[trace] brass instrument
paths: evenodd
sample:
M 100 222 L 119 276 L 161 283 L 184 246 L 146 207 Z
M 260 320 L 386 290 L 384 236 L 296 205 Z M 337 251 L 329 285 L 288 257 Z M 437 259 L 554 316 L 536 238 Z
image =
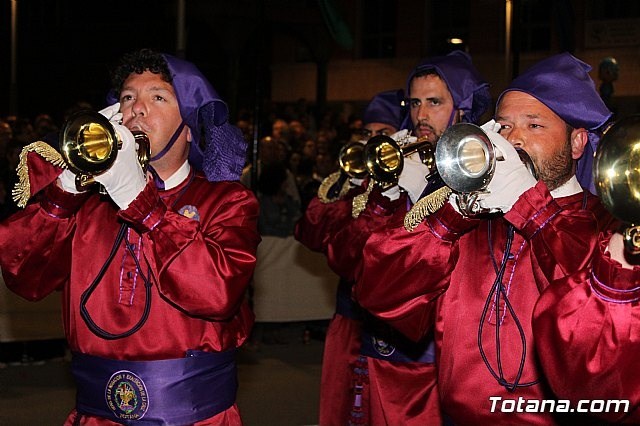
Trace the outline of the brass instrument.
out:
M 367 170 L 363 154 L 364 148 L 364 144 L 356 141 L 348 143 L 342 147 L 339 153 L 338 160 L 340 168 L 347 175 L 352 178 L 364 178 L 367 174 Z
M 625 224 L 623 232 L 625 250 L 630 254 L 640 254 L 640 115 L 633 115 L 620 120 L 607 129 L 604 133 L 597 148 L 593 164 L 594 179 L 596 190 L 603 204 L 611 214 Z
M 59 141 L 61 154 L 69 169 L 76 174 L 76 186 L 79 191 L 86 191 L 94 182 L 94 176 L 102 174 L 112 166 L 122 145 L 113 126 L 106 117 L 94 111 L 87 110 L 74 113 L 65 123 L 61 132 Z M 146 170 L 150 156 L 150 144 L 147 135 L 140 131 L 132 131 L 138 147 L 137 152 L 138 160 L 144 170 Z
M 469 123 L 458 123 L 448 128 L 442 135 L 436 144 L 435 157 L 435 163 L 439 174 L 446 185 L 458 194 L 458 206 L 463 214 L 467 216 L 476 216 L 480 214 L 492 213 L 492 211 L 482 208 L 477 201 L 478 196 L 484 192 L 494 176 L 496 161 L 504 160 L 501 154 L 497 153 L 489 137 L 479 126 Z M 517 150 L 520 158 L 535 178 L 536 172 L 532 162 L 525 150 Z
M 420 156 L 422 162 L 428 166 L 431 171 L 435 171 L 434 162 L 433 145 L 428 141 L 424 139 L 415 142 L 400 146 L 393 138 L 385 135 L 375 135 L 365 144 L 363 153 L 365 165 L 368 172 L 375 181 L 385 186 L 391 185 L 397 182 L 404 165 L 404 158 L 417 152 Z

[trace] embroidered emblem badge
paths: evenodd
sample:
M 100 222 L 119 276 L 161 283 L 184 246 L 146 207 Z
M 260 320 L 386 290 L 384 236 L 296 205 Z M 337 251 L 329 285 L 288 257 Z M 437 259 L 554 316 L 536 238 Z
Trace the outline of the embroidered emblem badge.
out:
M 105 391 L 105 397 L 108 406 L 118 419 L 135 420 L 143 418 L 147 411 L 149 406 L 148 396 L 145 384 L 140 377 L 131 371 L 123 370 L 117 372 L 112 375 L 107 384 Z
M 178 213 L 188 218 L 198 221 L 200 220 L 200 216 L 198 211 L 196 207 L 192 205 L 185 205 L 178 210 Z
M 395 346 L 386 342 L 382 339 L 376 337 L 375 335 L 371 337 L 374 349 L 381 355 L 386 357 L 392 355 L 396 350 Z

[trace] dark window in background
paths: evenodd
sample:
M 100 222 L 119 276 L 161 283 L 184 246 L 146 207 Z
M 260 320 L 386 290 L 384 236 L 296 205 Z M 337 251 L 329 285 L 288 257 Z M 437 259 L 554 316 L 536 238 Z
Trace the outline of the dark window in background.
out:
M 520 0 L 520 15 L 521 19 L 518 25 L 518 18 L 514 19 L 514 29 L 520 27 L 519 35 L 520 39 L 520 48 L 521 52 L 525 52 L 548 51 L 551 46 L 551 28 L 552 20 L 553 0 Z
M 619 19 L 640 18 L 640 1 L 636 0 L 588 0 L 587 4 L 586 15 L 588 20 L 606 20 Z
M 426 11 L 430 16 L 427 17 L 428 24 L 431 29 L 429 37 L 431 44 L 428 49 L 431 54 L 444 54 L 454 50 L 466 50 L 469 35 L 470 11 L 470 0 L 460 0 L 454 1 L 436 0 L 429 3 L 431 7 Z M 463 44 L 453 44 L 450 42 L 452 38 L 458 38 L 462 40 Z
M 396 47 L 396 0 L 367 0 L 362 3 L 362 48 L 361 50 L 363 58 L 390 58 L 395 57 Z

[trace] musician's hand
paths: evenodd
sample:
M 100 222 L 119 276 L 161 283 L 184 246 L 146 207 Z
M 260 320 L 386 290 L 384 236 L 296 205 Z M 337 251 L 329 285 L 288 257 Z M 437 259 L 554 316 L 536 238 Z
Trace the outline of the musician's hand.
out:
M 126 209 L 130 204 L 146 186 L 147 180 L 142 168 L 137 157 L 137 148 L 134 136 L 126 127 L 118 124 L 112 123 L 115 130 L 122 142 L 122 146 L 118 153 L 115 161 L 109 170 L 99 175 L 95 176 L 95 180 L 102 184 L 114 202 L 122 209 Z
M 418 201 L 427 184 L 426 176 L 430 173 L 429 167 L 421 162 L 418 152 L 404 158 L 404 165 L 399 178 L 398 185 L 408 193 L 409 197 L 414 204 Z
M 71 193 L 76 194 L 80 193 L 76 186 L 76 174 L 66 168 L 58 178 L 58 182 L 60 187 L 65 191 Z
M 393 201 L 397 200 L 400 196 L 400 189 L 398 185 L 394 185 L 381 193 L 381 194 L 390 200 Z
M 113 124 L 121 124 L 123 115 L 120 111 L 120 104 L 121 103 L 117 102 L 99 111 L 99 113 L 105 117 Z
M 497 210 L 505 213 L 509 211 L 520 196 L 522 194 L 530 188 L 536 185 L 537 181 L 522 161 L 515 148 L 502 136 L 493 130 L 493 120 L 481 127 L 489 137 L 496 150 L 496 157 L 502 156 L 505 160 L 497 160 L 494 175 L 487 188 L 487 193 L 479 195 L 478 200 L 483 208 L 489 209 L 493 211 Z

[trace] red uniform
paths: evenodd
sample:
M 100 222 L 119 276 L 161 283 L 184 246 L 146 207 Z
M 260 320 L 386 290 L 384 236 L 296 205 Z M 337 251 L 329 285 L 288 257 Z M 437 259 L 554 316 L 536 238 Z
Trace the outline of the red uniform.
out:
M 554 282 L 541 296 L 535 309 L 533 325 L 537 336 L 545 336 L 544 345 L 538 351 L 549 384 L 559 397 L 570 399 L 576 406 L 580 400 L 586 400 L 580 408 L 589 410 L 590 414 L 611 421 L 640 424 L 640 373 L 637 368 L 638 354 L 640 350 L 640 309 L 637 302 L 640 298 L 640 268 L 625 269 L 605 251 L 609 237 L 601 235 L 591 264 L 577 273 Z M 628 404 L 617 404 L 615 400 L 628 400 Z M 543 341 L 536 339 L 540 347 Z
M 256 261 L 255 254 L 259 239 L 257 228 L 258 206 L 254 196 L 239 183 L 207 181 L 203 175 L 192 172 L 178 187 L 161 192 L 150 182 L 126 210 L 119 211 L 116 206 L 96 193 L 74 195 L 63 191 L 54 184 L 48 185 L 35 202 L 0 224 L 0 258 L 4 279 L 11 290 L 29 300 L 37 300 L 61 289 L 65 332 L 71 351 L 114 360 L 147 361 L 183 358 L 187 350 L 220 352 L 239 347 L 247 337 L 253 323 L 253 316 L 245 300 L 245 292 Z M 80 316 L 81 296 L 96 277 L 108 258 L 122 222 L 131 225 L 103 277 L 86 303 L 87 311 L 97 326 L 111 333 L 122 333 L 132 328 L 143 315 L 146 300 L 144 280 L 145 276 L 152 282 L 149 318 L 138 331 L 127 337 L 108 341 L 95 335 Z M 237 408 L 234 403 L 230 408 L 198 424 L 241 424 Z M 115 424 L 108 420 L 85 415 L 80 424 Z M 76 416 L 75 410 L 67 420 L 70 424 Z M 129 243 L 131 251 L 124 249 Z
M 343 426 L 348 424 L 354 397 L 354 386 L 351 373 L 357 361 L 360 347 L 361 321 L 357 305 L 350 299 L 351 283 L 342 280 L 338 289 L 336 311 L 327 329 L 324 346 L 320 390 L 319 424 L 325 426 Z M 326 254 L 328 238 L 340 228 L 350 221 L 352 208 L 351 201 L 354 196 L 363 191 L 359 188 L 354 188 L 343 199 L 324 204 L 316 196 L 312 199 L 303 216 L 296 225 L 295 238 L 312 250 Z
M 554 200 L 544 184 L 539 182 L 535 187 L 525 192 L 506 215 L 489 220 L 463 218 L 449 203 L 425 220 L 411 234 L 400 226 L 372 234 L 364 247 L 363 262 L 354 291 L 357 300 L 364 308 L 415 341 L 435 331 L 438 386 L 443 414 L 456 424 L 548 424 L 554 421 L 549 413 L 514 412 L 500 413 L 504 400 L 554 398 L 547 390 L 536 355 L 531 323 L 531 316 L 540 291 L 553 279 L 578 270 L 594 245 L 590 238 L 602 225 L 595 218 L 610 218 L 595 197 L 582 193 Z M 502 288 L 496 292 L 496 275 L 502 275 Z M 509 223 L 515 228 L 512 237 L 507 238 Z

